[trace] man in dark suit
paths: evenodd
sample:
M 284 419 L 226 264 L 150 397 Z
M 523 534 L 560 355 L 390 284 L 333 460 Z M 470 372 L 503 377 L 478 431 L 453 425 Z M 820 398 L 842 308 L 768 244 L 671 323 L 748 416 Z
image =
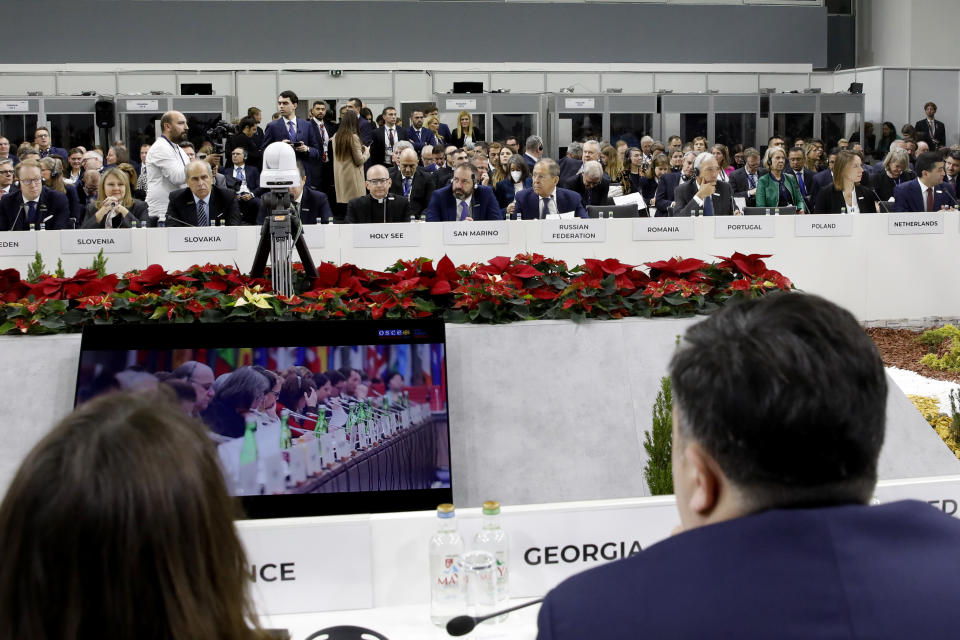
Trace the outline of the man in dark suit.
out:
M 543 157 L 544 147 L 542 138 L 536 135 L 531 135 L 526 139 L 525 143 L 524 158 L 527 163 L 531 174 L 537 162 Z
M 399 173 L 392 177 L 390 192 L 408 199 L 408 217 L 420 218 L 422 213 L 427 206 L 434 191 L 434 186 L 432 176 L 429 172 L 419 166 L 416 152 L 412 148 L 402 151 L 399 157 Z
M 332 213 L 326 193 L 310 188 L 306 183 L 305 171 L 302 163 L 297 163 L 300 176 L 300 184 L 289 188 L 291 196 L 291 206 L 295 214 L 299 215 L 302 224 L 328 224 L 332 218 Z M 257 225 L 262 225 L 264 220 L 270 213 L 265 204 L 260 201 L 259 210 L 256 220 Z
M 366 146 L 371 146 L 375 128 L 373 124 L 360 114 L 363 104 L 359 98 L 352 98 L 347 103 L 348 107 L 357 112 L 358 118 L 358 134 L 362 142 Z
M 41 158 L 45 158 L 51 155 L 57 155 L 64 159 L 68 158 L 68 152 L 63 148 L 52 146 L 50 130 L 46 127 L 42 126 L 36 128 L 35 133 L 34 143 L 37 147 Z
M 666 638 L 951 638 L 957 633 L 954 611 L 944 605 L 943 594 L 955 589 L 960 571 L 960 521 L 925 502 L 908 500 L 870 506 L 885 429 L 887 382 L 881 357 L 852 314 L 822 298 L 800 293 L 767 296 L 724 308 L 688 329 L 669 366 L 673 397 L 672 475 L 680 526 L 674 535 L 634 555 L 576 575 L 549 592 L 538 617 L 539 640 Z
M 938 211 L 944 208 L 953 208 L 957 206 L 957 202 L 954 196 L 948 190 L 943 188 L 942 183 L 944 175 L 944 164 L 937 152 L 927 152 L 919 155 L 915 163 L 917 179 L 897 185 L 894 190 L 894 212 Z
M 583 157 L 583 145 L 578 142 L 572 142 L 567 148 L 566 156 L 559 161 L 558 165 L 560 169 L 560 184 L 565 185 L 578 175 L 583 164 L 582 155 Z
M 70 214 L 69 205 L 65 195 L 43 185 L 41 166 L 37 160 L 24 160 L 15 167 L 16 175 L 20 183 L 20 190 L 10 192 L 0 200 L 0 231 L 23 231 L 31 228 L 40 229 L 42 224 L 46 230 L 57 230 L 67 228 Z
M 535 164 L 532 176 L 532 188 L 519 191 L 515 195 L 515 213 L 519 213 L 522 219 L 544 219 L 549 215 L 553 215 L 574 212 L 575 217 L 588 218 L 588 214 L 583 206 L 580 195 L 572 191 L 558 187 L 559 179 L 559 167 L 555 161 L 549 158 L 543 158 Z
M 303 162 L 307 171 L 308 182 L 311 182 L 310 168 L 311 162 L 321 159 L 316 127 L 306 120 L 296 117 L 296 110 L 298 103 L 298 97 L 294 92 L 287 90 L 280 93 L 277 104 L 281 118 L 272 121 L 267 125 L 261 151 L 274 142 L 287 142 L 291 144 L 296 154 L 298 161 Z
M 432 116 L 437 117 L 439 123 L 437 132 L 445 142 L 452 139 L 451 131 L 447 125 L 439 121 L 439 110 L 436 104 L 431 103 L 426 106 L 424 112 L 425 118 L 428 118 Z
M 960 191 L 957 187 L 957 183 L 960 178 L 960 151 L 954 150 L 947 152 L 944 158 L 944 165 L 945 175 L 943 185 L 950 188 L 955 198 Z M 946 150 L 941 148 L 941 154 Z
M 405 139 L 409 140 L 413 145 L 419 157 L 419 155 L 424 145 L 428 144 L 433 145 L 438 144 L 431 129 L 423 127 L 424 117 L 424 113 L 419 110 L 414 110 L 411 116 L 411 125 L 405 130 Z M 449 138 L 444 139 L 449 141 Z
M 383 110 L 384 125 L 375 130 L 370 148 L 370 157 L 367 165 L 382 164 L 389 167 L 393 165 L 393 153 L 394 147 L 398 141 L 406 139 L 406 134 L 397 125 L 397 110 L 391 106 Z M 419 155 L 420 149 L 416 149 L 416 144 L 413 145 Z
M 729 183 L 718 181 L 719 165 L 715 157 L 709 152 L 700 153 L 694 162 L 695 179 L 677 187 L 674 194 L 676 203 L 671 216 L 684 217 L 695 215 L 714 216 L 739 214 L 733 199 L 733 190 Z
M 789 167 L 784 171 L 791 174 L 797 179 L 801 195 L 808 205 L 807 211 L 812 211 L 812 204 L 809 197 L 809 190 L 813 183 L 815 174 L 804 166 L 804 150 L 800 147 L 792 147 L 788 154 Z
M 435 191 L 425 212 L 426 222 L 452 221 L 502 220 L 503 218 L 492 188 L 476 184 L 477 176 L 476 168 L 466 162 L 455 169 L 451 184 Z
M 259 150 L 263 147 L 264 133 L 263 129 L 260 127 L 262 115 L 262 111 L 256 107 L 249 107 L 248 110 L 247 116 L 253 118 L 255 123 L 255 130 L 251 140 L 254 147 Z
M 241 119 L 238 125 L 240 131 L 228 138 L 225 148 L 228 152 L 239 147 L 245 150 L 247 154 L 245 164 L 260 169 L 262 164 L 262 157 L 259 146 L 254 142 L 254 136 L 257 131 L 256 121 L 251 117 L 248 116 Z M 232 165 L 227 164 L 227 168 Z
M 253 224 L 256 219 L 260 205 L 259 200 L 255 195 L 259 190 L 259 170 L 248 161 L 248 155 L 245 147 L 236 147 L 230 152 L 231 164 L 221 169 L 221 173 L 225 176 L 226 187 L 236 192 L 242 219 L 245 224 Z
M 609 205 L 611 201 L 608 196 L 610 185 L 610 178 L 604 175 L 603 166 L 596 160 L 583 163 L 583 169 L 581 173 L 575 176 L 564 187 L 579 194 L 584 207 L 595 205 Z
M 404 197 L 389 194 L 391 182 L 387 169 L 381 165 L 374 165 L 367 170 L 366 187 L 369 193 L 363 196 L 349 200 L 345 222 L 353 224 L 360 223 L 377 223 L 408 222 L 410 217 L 406 214 L 408 202 Z
M 661 175 L 654 198 L 655 204 L 655 216 L 660 217 L 670 216 L 670 209 L 675 205 L 675 192 L 677 187 L 694 179 L 694 163 L 697 153 L 690 151 L 683 155 L 683 164 L 680 172 L 672 172 Z M 648 217 L 650 212 L 641 212 L 641 217 Z
M 808 189 L 810 201 L 816 202 L 819 191 L 824 188 L 829 188 L 833 183 L 833 167 L 840 148 L 834 148 L 829 151 L 827 168 L 814 174 L 813 180 Z
M 917 141 L 925 141 L 931 150 L 936 150 L 945 145 L 946 143 L 945 127 L 943 122 L 935 119 L 937 108 L 936 104 L 932 102 L 927 102 L 924 107 L 926 117 L 915 124 L 916 137 Z
M 189 162 L 185 168 L 187 188 L 176 190 L 170 193 L 168 208 L 166 214 L 166 227 L 188 226 L 205 227 L 223 225 L 240 225 L 242 221 L 235 194 L 232 190 L 214 186 L 212 168 L 207 162 L 201 160 Z
M 440 189 L 449 184 L 452 179 L 455 167 L 468 162 L 467 152 L 452 146 L 447 147 L 445 152 L 446 164 L 435 172 L 433 174 L 434 189 Z
M 758 150 L 752 147 L 744 150 L 744 166 L 732 172 L 729 177 L 729 183 L 733 190 L 734 197 L 746 199 L 746 206 L 755 206 L 756 200 L 755 195 L 759 178 L 765 174 L 768 170 L 760 168 L 761 162 L 761 156 Z
M 317 138 L 319 146 L 319 155 L 318 159 L 310 161 L 311 184 L 314 189 L 325 192 L 329 198 L 335 198 L 335 188 L 333 162 L 332 139 L 337 130 L 337 126 L 328 113 L 326 100 L 314 100 L 311 109 L 311 123 L 317 128 Z

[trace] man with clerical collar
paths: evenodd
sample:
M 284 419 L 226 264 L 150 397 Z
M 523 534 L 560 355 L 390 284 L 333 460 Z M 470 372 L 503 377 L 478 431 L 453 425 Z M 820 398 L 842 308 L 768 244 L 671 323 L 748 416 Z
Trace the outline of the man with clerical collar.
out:
M 67 227 L 69 216 L 69 207 L 66 196 L 59 192 L 44 186 L 40 162 L 29 159 L 20 162 L 15 170 L 20 186 L 20 191 L 9 194 L 0 201 L 0 230 L 8 230 L 19 231 L 44 228 L 50 230 L 63 229 Z M 10 167 L 7 163 L 0 167 Z
M 408 202 L 405 197 L 388 194 L 392 182 L 387 169 L 382 165 L 373 165 L 367 170 L 366 185 L 369 194 L 348 201 L 345 223 L 375 223 L 406 222 L 410 221 L 406 211 Z

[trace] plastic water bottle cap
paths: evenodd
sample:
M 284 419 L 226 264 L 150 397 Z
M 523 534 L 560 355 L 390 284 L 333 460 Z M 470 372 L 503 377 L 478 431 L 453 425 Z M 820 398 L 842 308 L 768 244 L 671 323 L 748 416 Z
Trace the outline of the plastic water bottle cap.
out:
M 482 504 L 483 514 L 486 515 L 496 515 L 500 514 L 500 503 L 496 501 L 487 501 Z

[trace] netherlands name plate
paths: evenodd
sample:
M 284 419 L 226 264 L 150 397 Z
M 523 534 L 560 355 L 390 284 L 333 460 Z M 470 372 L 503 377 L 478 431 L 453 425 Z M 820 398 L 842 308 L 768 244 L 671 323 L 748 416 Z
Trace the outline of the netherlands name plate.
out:
M 910 212 L 908 213 L 894 213 L 888 214 L 888 235 L 944 234 L 945 225 L 944 212 Z

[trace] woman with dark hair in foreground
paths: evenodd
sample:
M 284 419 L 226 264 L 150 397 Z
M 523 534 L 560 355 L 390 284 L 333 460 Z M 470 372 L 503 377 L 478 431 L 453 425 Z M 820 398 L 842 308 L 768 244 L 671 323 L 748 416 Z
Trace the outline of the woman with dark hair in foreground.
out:
M 137 639 L 262 639 L 250 598 L 246 557 L 233 524 L 238 511 L 227 491 L 214 447 L 202 424 L 179 411 L 172 394 L 151 393 L 117 393 L 94 399 L 63 419 L 24 459 L 0 507 L 0 637 L 43 639 L 92 638 Z

